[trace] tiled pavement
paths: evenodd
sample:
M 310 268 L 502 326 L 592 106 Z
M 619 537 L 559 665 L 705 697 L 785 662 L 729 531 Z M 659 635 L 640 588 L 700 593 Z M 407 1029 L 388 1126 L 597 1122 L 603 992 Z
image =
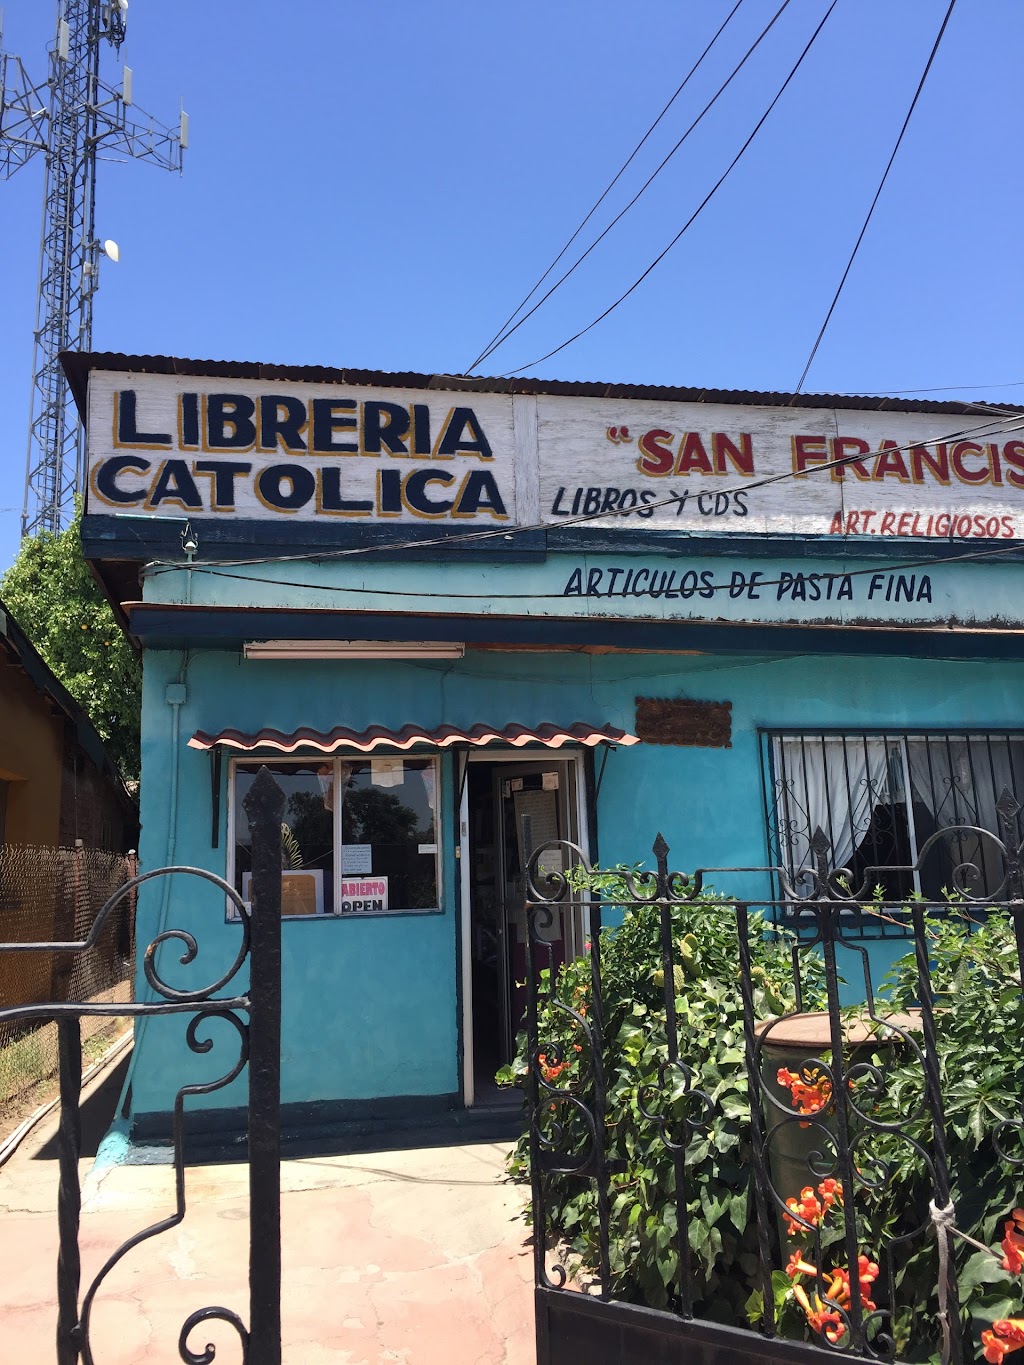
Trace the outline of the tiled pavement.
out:
M 502 1180 L 507 1143 L 484 1143 L 286 1161 L 282 1169 L 284 1362 L 288 1365 L 531 1365 L 533 1358 L 532 1265 L 527 1226 L 519 1217 L 526 1191 Z M 176 1341 L 188 1314 L 213 1303 L 233 1309 L 247 1322 L 247 1167 L 235 1164 L 194 1166 L 187 1171 L 187 1214 L 182 1224 L 131 1251 L 112 1272 L 96 1298 L 92 1334 L 96 1365 L 180 1361 Z M 51 1124 L 36 1130 L 0 1174 L 0 1360 L 42 1364 L 54 1359 L 57 1166 Z M 125 1165 L 96 1170 L 84 1159 L 82 1232 L 83 1286 L 122 1240 L 173 1209 L 173 1172 L 165 1165 Z M 224 1365 L 241 1359 L 232 1328 L 214 1321 L 195 1328 L 189 1343 L 194 1352 L 213 1342 Z

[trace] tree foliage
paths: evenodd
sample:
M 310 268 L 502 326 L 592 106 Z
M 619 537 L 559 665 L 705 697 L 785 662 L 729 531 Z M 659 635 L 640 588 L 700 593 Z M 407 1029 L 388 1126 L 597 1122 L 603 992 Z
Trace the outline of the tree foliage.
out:
M 86 712 L 126 779 L 138 777 L 141 698 L 141 665 L 87 567 L 80 544 L 80 510 L 71 524 L 62 533 L 45 533 L 23 540 L 17 559 L 0 581 L 0 597 L 51 670 Z

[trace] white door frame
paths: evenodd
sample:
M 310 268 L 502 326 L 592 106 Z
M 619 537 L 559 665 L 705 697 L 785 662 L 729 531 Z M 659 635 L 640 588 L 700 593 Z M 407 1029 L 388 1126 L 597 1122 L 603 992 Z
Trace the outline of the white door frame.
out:
M 462 1004 L 461 1026 L 463 1046 L 463 1104 L 471 1108 L 475 1100 L 474 1063 L 471 915 L 471 895 L 469 833 L 467 763 L 561 763 L 575 768 L 576 824 L 579 845 L 585 852 L 591 847 L 586 794 L 586 775 L 583 750 L 558 751 L 540 747 L 490 753 L 487 749 L 460 754 L 456 767 L 455 778 L 461 790 L 459 814 L 460 907 L 461 953 L 460 969 Z

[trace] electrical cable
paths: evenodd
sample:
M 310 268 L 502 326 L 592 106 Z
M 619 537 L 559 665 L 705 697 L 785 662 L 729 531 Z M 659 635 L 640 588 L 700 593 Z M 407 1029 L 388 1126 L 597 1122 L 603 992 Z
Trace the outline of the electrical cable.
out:
M 745 0 L 737 0 L 727 16 L 663 108 L 564 245 L 519 304 L 490 340 L 482 353 L 467 369 L 467 373 L 475 369 L 485 356 L 500 343 L 504 333 L 561 260 L 667 114 Z
M 799 69 L 839 0 L 831 0 L 827 10 L 773 99 L 736 155 L 705 197 L 669 243 L 631 285 L 600 314 L 566 341 L 534 360 L 504 372 L 502 377 L 509 377 L 539 365 L 573 344 L 604 320 L 624 302 L 656 268 L 671 251 L 698 217 L 720 188 L 751 144 Z M 521 322 L 531 315 L 527 313 Z
M 423 549 L 499 538 L 511 539 L 516 535 L 549 529 L 553 523 L 545 521 L 523 526 L 490 528 L 484 531 L 462 533 L 457 538 L 449 536 L 385 544 L 349 547 L 334 551 L 312 551 L 287 555 L 274 555 L 222 561 L 222 567 L 239 567 L 292 562 L 326 561 L 381 553 L 389 554 L 406 549 Z M 1007 411 L 996 414 L 986 422 L 932 439 L 933 444 L 953 442 L 964 439 L 1008 435 L 1024 428 L 1024 413 Z M 864 458 L 863 453 L 821 463 L 802 471 L 789 470 L 731 487 L 714 491 L 726 494 L 751 490 L 797 477 L 806 477 L 846 467 Z M 637 508 L 601 510 L 566 518 L 556 523 L 560 528 L 584 523 L 601 518 L 636 514 Z M 151 560 L 144 566 L 146 572 L 176 571 L 185 567 L 179 561 Z M 679 503 L 678 495 L 671 496 L 645 505 L 650 510 Z M 890 454 L 903 453 L 922 443 L 920 439 L 889 449 Z M 1016 425 L 991 430 L 993 424 L 1007 416 L 1015 417 Z
M 949 392 L 969 388 L 973 390 L 979 390 L 1012 387 L 1024 387 L 1024 380 L 1001 383 L 971 384 L 954 384 L 921 388 L 887 389 L 876 391 L 848 391 L 844 394 L 839 396 L 862 397 L 898 397 L 904 395 L 913 395 L 926 393 Z
M 788 6 L 791 0 L 785 0 L 726 80 L 658 166 L 633 197 L 602 231 L 574 263 L 526 313 L 494 343 L 484 351 L 471 368 L 474 368 L 508 340 L 558 289 L 632 208 L 642 196 L 724 92 Z M 838 0 L 832 0 L 833 7 Z
M 949 556 L 933 556 L 918 560 L 903 560 L 894 564 L 836 571 L 812 571 L 818 578 L 828 580 L 859 577 L 867 575 L 904 572 L 910 569 L 939 567 L 1022 551 L 1020 542 Z M 281 587 L 345 593 L 355 595 L 388 596 L 394 591 L 388 586 L 371 588 L 270 578 L 221 570 L 216 566 L 197 566 L 191 571 L 214 577 Z M 440 599 L 448 602 L 485 600 L 491 602 L 508 598 L 519 601 L 565 600 L 565 592 L 533 593 L 519 590 L 506 594 L 492 592 L 470 593 L 464 592 L 403 590 L 400 595 L 404 598 Z M 733 586 L 730 580 L 712 584 L 702 583 L 700 595 L 705 596 L 710 592 L 727 591 Z M 627 597 L 634 598 L 650 595 L 623 591 L 599 594 L 603 598 Z M 785 579 L 758 579 L 757 589 L 781 585 Z M 588 594 L 573 594 L 588 601 Z M 934 536 L 931 543 L 948 538 Z
M 512 334 L 507 330 L 561 260 L 661 122 L 709 53 L 743 2 L 737 0 L 730 12 L 664 107 L 586 215 L 547 268 L 465 372 L 470 373 Z M 570 269 L 538 303 L 537 308 L 551 295 L 635 203 L 678 150 L 771 28 L 788 4 L 787 0 L 782 6 L 723 86 L 679 140 L 630 202 Z
M 828 310 L 809 355 L 795 390 L 796 394 L 800 392 L 834 312 L 861 245 L 919 99 L 955 6 L 957 0 L 949 0 L 948 6 L 894 146 Z
M 509 540 L 515 535 L 550 529 L 553 524 L 561 528 L 613 516 L 627 516 L 637 512 L 638 508 L 616 508 L 568 517 L 556 523 L 540 522 L 525 526 L 502 527 L 460 535 L 457 539 L 451 536 L 386 544 L 350 547 L 336 551 L 316 551 L 221 562 L 224 567 L 240 567 L 290 562 L 324 561 L 382 553 L 386 554 L 405 549 L 419 549 L 498 538 Z M 725 495 L 752 490 L 789 479 L 842 468 L 862 460 L 864 455 L 859 453 L 816 465 L 803 471 L 785 471 L 741 485 L 715 491 Z M 974 436 L 988 437 L 1012 434 L 1024 428 L 1024 419 L 1013 426 L 990 431 L 991 423 L 938 438 L 935 443 L 946 443 Z M 150 561 L 144 567 L 146 571 L 175 571 L 185 566 L 176 561 Z M 644 510 L 654 510 L 681 502 L 677 493 L 644 505 Z M 915 441 L 892 448 L 886 453 L 893 455 L 910 450 L 922 442 Z

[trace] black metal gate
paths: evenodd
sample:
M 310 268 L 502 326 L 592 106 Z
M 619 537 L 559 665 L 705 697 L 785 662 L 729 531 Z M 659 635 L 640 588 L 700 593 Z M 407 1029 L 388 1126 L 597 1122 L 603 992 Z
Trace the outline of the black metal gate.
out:
M 998 804 L 1002 839 L 979 827 L 942 829 L 923 842 L 915 865 L 866 869 L 855 888 L 851 871 L 831 866 L 829 839 L 817 830 L 808 866 L 668 871 L 668 846 L 657 836 L 654 872 L 625 868 L 594 874 L 579 848 L 537 849 L 530 864 L 528 1016 L 518 1069 L 529 1096 L 528 1149 L 520 1154 L 532 1181 L 538 1365 L 678 1365 L 820 1360 L 825 1353 L 888 1360 L 934 1360 L 951 1365 L 1024 1347 L 1024 1208 L 1024 1121 L 1024 1047 L 1012 1043 L 989 1115 L 981 1105 L 977 1134 L 959 1132 L 959 1111 L 956 988 L 947 958 L 955 942 L 1000 955 L 992 985 L 1000 1003 L 986 1018 L 1019 1028 L 1024 964 L 1024 888 L 1018 804 L 1005 790 Z M 984 858 L 953 863 L 948 897 L 887 899 L 885 886 L 906 885 L 941 841 L 948 847 L 984 846 Z M 897 923 L 908 952 L 894 978 L 898 1012 L 873 979 L 865 922 Z M 984 1280 L 1012 1283 L 1018 1306 L 973 1321 L 958 1295 Z M 586 959 L 557 970 L 549 942 L 564 914 L 580 915 L 589 929 Z M 1010 1204 L 999 1219 L 980 1225 L 972 1201 L 994 1171 Z M 759 900 L 715 894 L 706 881 L 711 872 L 724 891 L 729 881 L 780 887 Z M 727 945 L 716 978 L 692 972 L 711 943 Z M 744 1323 L 729 1309 L 745 1276 L 751 1282 Z M 843 975 L 855 972 L 861 1005 L 842 1004 Z M 980 1069 L 986 1045 L 993 1029 L 976 1040 Z M 979 1176 L 957 1168 L 967 1153 Z
M 182 945 L 181 963 L 188 966 L 198 954 L 197 938 L 183 929 L 164 929 L 145 949 L 142 967 L 156 999 L 128 1004 L 43 1003 L 0 1009 L 0 1023 L 55 1020 L 58 1028 L 60 1089 L 56 1361 L 61 1365 L 94 1365 L 90 1328 L 92 1307 L 110 1270 L 142 1242 L 180 1224 L 185 1219 L 184 1104 L 187 1097 L 208 1094 L 227 1085 L 248 1068 L 248 1155 L 250 1198 L 248 1327 L 240 1314 L 222 1306 L 199 1307 L 187 1315 L 179 1332 L 178 1351 L 186 1365 L 213 1360 L 213 1347 L 197 1351 L 189 1342 L 196 1328 L 213 1318 L 228 1323 L 239 1334 L 244 1365 L 281 1365 L 280 1128 L 281 902 L 281 823 L 285 797 L 267 770 L 263 769 L 244 802 L 252 833 L 252 913 L 229 883 L 202 868 L 165 867 L 138 875 L 117 890 L 99 913 L 88 936 L 80 942 L 0 943 L 0 952 L 74 955 L 90 950 L 110 916 L 144 882 L 169 876 L 198 878 L 217 886 L 234 905 L 241 919 L 241 944 L 229 969 L 215 981 L 194 990 L 174 988 L 159 975 L 156 958 L 160 943 L 176 941 Z M 209 1019 L 225 1019 L 237 1035 L 240 1053 L 228 1072 L 214 1081 L 183 1087 L 175 1097 L 173 1113 L 173 1158 L 176 1182 L 175 1212 L 132 1235 L 110 1256 L 82 1294 L 79 1231 L 81 1200 L 78 1169 L 80 1151 L 81 1019 L 95 1015 L 144 1017 L 169 1014 L 192 1014 L 185 1033 L 188 1047 L 197 1054 L 207 1053 L 213 1044 L 198 1033 Z M 249 990 L 240 993 L 235 986 L 244 966 L 249 968 Z

